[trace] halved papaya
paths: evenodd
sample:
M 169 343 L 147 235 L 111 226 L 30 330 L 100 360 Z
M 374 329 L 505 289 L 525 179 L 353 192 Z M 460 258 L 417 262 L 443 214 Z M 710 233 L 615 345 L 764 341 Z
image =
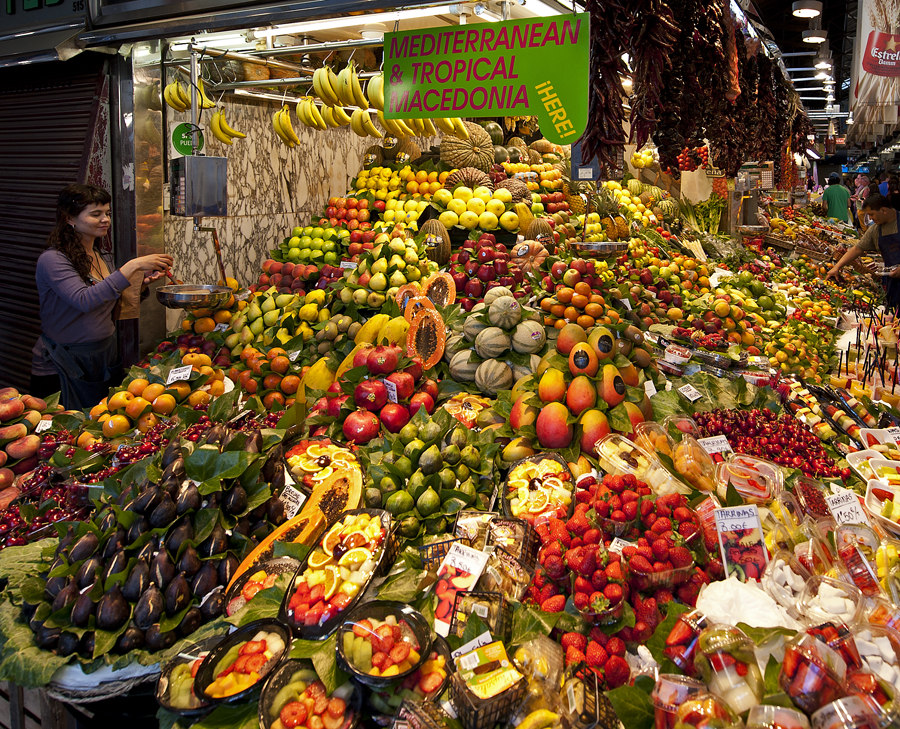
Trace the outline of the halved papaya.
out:
M 413 298 L 422 296 L 423 292 L 418 283 L 413 282 L 400 287 L 395 296 L 395 300 L 397 303 L 401 312 L 404 312 L 409 301 Z
M 436 312 L 434 304 L 426 297 L 419 295 L 409 299 L 404 309 L 404 318 L 411 323 L 418 312 L 424 310 L 429 310 Z
M 418 311 L 413 318 L 407 336 L 407 356 L 411 358 L 418 358 L 422 363 L 423 369 L 427 370 L 435 366 L 440 360 L 444 352 L 446 336 L 446 326 L 442 318 L 433 308 L 430 301 L 426 300 L 432 308 L 423 308 Z
M 451 275 L 446 272 L 436 272 L 425 281 L 423 288 L 425 296 L 438 307 L 445 307 L 454 303 L 456 295 L 456 290 L 455 283 Z

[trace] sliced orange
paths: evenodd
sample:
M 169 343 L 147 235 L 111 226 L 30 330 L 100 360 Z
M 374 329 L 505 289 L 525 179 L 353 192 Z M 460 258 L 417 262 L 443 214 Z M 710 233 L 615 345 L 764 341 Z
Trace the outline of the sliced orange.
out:
M 336 524 L 325 536 L 322 541 L 322 548 L 325 554 L 331 557 L 336 546 L 341 543 L 341 534 L 342 528 L 340 524 Z
M 347 551 L 340 559 L 338 563 L 340 567 L 346 567 L 349 569 L 356 569 L 366 561 L 372 557 L 372 552 L 368 549 L 364 547 L 357 547 Z
M 330 599 L 336 592 L 341 583 L 340 573 L 336 566 L 331 565 L 325 567 L 325 579 L 323 583 L 324 594 L 322 599 L 326 600 Z
M 314 569 L 318 569 L 330 564 L 333 564 L 333 557 L 327 554 L 323 551 L 317 549 L 312 552 L 308 560 L 308 566 Z

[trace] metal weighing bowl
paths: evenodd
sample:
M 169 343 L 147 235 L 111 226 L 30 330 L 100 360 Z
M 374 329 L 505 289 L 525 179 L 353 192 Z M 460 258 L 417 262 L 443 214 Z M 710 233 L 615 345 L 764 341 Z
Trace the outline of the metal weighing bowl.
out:
M 217 285 L 201 284 L 178 284 L 163 286 L 157 289 L 157 298 L 165 307 L 177 309 L 218 308 L 228 301 L 233 292 L 230 287 Z
M 618 255 L 627 250 L 628 245 L 627 242 L 575 242 L 570 245 L 580 254 L 589 257 L 610 257 Z

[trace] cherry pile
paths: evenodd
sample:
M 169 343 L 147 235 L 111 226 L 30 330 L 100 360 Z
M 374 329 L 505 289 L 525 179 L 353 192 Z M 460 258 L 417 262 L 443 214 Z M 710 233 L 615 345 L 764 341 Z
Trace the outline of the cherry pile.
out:
M 704 329 L 702 320 L 697 319 L 693 328 L 679 327 L 673 328 L 673 336 L 680 339 L 689 340 L 693 345 L 702 347 L 708 350 L 719 350 L 723 351 L 727 350 L 729 343 L 722 332 L 718 330 L 706 333 Z
M 168 444 L 169 440 L 163 436 L 168 427 L 168 423 L 159 423 L 146 431 L 140 441 L 119 447 L 115 454 L 116 465 L 121 467 L 138 461 L 157 452 Z
M 739 453 L 765 458 L 781 466 L 799 469 L 804 475 L 815 478 L 826 477 L 849 479 L 850 469 L 840 469 L 827 453 L 818 437 L 804 425 L 789 414 L 777 415 L 768 408 L 748 410 L 715 410 L 693 415 L 703 437 L 725 435 L 733 450 Z

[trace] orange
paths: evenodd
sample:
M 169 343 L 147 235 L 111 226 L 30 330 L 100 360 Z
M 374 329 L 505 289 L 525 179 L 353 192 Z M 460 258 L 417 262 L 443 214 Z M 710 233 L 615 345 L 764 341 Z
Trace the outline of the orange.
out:
M 176 399 L 178 401 L 184 400 L 191 392 L 191 386 L 186 382 L 175 382 L 168 388 L 167 392 L 173 395 Z
M 203 317 L 197 319 L 194 323 L 194 332 L 200 334 L 212 332 L 216 325 L 215 320 L 211 317 Z
M 110 397 L 107 405 L 107 409 L 112 412 L 119 410 L 124 409 L 130 400 L 134 398 L 133 394 L 127 390 L 122 390 L 115 393 Z
M 258 387 L 257 381 L 254 378 L 254 373 L 250 370 L 246 370 L 241 373 L 238 379 L 241 388 L 247 392 L 252 394 L 256 392 Z
M 195 309 L 191 312 L 196 319 L 202 318 L 204 317 L 208 317 L 212 315 L 212 310 L 204 307 L 204 308 Z
M 283 409 L 285 405 L 285 397 L 281 392 L 273 391 L 263 397 L 263 404 L 269 411 Z
M 604 310 L 602 305 L 597 303 L 591 302 L 584 306 L 585 314 L 592 317 L 596 319 L 603 315 Z
M 568 287 L 563 287 L 556 292 L 556 297 L 560 303 L 565 304 L 569 304 L 572 300 L 574 294 L 574 290 Z
M 565 319 L 559 318 L 553 324 L 554 328 L 560 330 L 564 327 L 567 323 Z
M 154 413 L 165 415 L 170 414 L 175 408 L 177 403 L 173 395 L 165 393 L 156 397 L 152 403 L 152 409 Z
M 271 360 L 270 365 L 272 371 L 276 373 L 283 374 L 290 368 L 290 362 L 289 358 L 283 355 L 279 355 Z
M 249 361 L 248 363 L 253 373 L 257 375 L 262 375 L 264 366 L 267 366 L 267 360 L 261 357 L 257 357 Z
M 216 370 L 212 367 L 208 365 L 200 365 L 199 370 L 200 374 L 206 375 L 211 379 L 215 377 Z
M 550 313 L 555 317 L 560 318 L 564 316 L 565 311 L 566 307 L 562 304 L 554 304 L 551 308 Z
M 438 176 L 438 181 L 442 184 L 444 184 L 446 180 L 450 173 L 450 171 L 442 171 Z
M 414 181 L 409 181 L 406 186 L 406 190 L 408 193 L 415 194 L 417 193 L 419 188 L 418 183 Z
M 287 397 L 285 403 L 285 407 L 288 408 L 294 405 L 296 401 L 296 397 Z
M 90 410 L 90 419 L 94 420 L 98 420 L 104 414 L 108 414 L 108 409 L 103 403 L 99 403 Z
M 550 312 L 551 308 L 555 302 L 553 298 L 548 297 L 541 300 L 540 305 L 541 309 L 546 312 Z
M 192 407 L 209 403 L 211 399 L 211 396 L 209 392 L 202 390 L 196 390 L 191 392 L 187 399 L 188 404 Z
M 428 182 L 431 183 L 438 181 L 438 172 L 436 171 L 430 171 L 432 172 L 428 173 L 427 178 Z
M 417 183 L 424 183 L 429 181 L 428 176 L 428 172 L 424 170 L 420 170 L 415 174 L 415 179 Z
M 428 185 L 428 193 L 433 194 L 443 187 L 440 182 L 435 181 L 431 181 Z
M 576 323 L 585 329 L 589 329 L 590 327 L 594 326 L 595 322 L 594 318 L 590 316 L 586 315 L 577 316 Z
M 232 316 L 231 312 L 225 309 L 222 309 L 215 312 L 213 316 L 213 320 L 217 323 L 230 323 Z
M 208 355 L 201 353 L 188 353 L 183 356 L 182 361 L 183 366 L 184 365 L 200 366 L 205 365 L 209 366 L 213 363 Z
M 225 390 L 223 382 L 217 379 L 209 383 L 208 390 L 210 395 L 216 397 L 223 394 Z
M 571 305 L 577 309 L 581 309 L 582 310 L 588 305 L 589 301 L 588 297 L 584 295 L 576 293 L 572 297 L 571 301 Z
M 269 350 L 266 354 L 267 359 L 271 361 L 272 360 L 279 356 L 286 356 L 287 352 L 283 348 L 279 347 L 274 347 Z
M 145 399 L 151 402 L 157 397 L 165 391 L 165 386 L 160 383 L 150 383 L 140 395 Z
M 228 371 L 227 374 L 230 380 L 236 383 L 240 375 L 243 370 L 240 369 L 234 366 L 231 366 Z
M 147 412 L 138 419 L 137 423 L 137 427 L 140 432 L 144 433 L 159 423 L 158 417 L 152 412 Z
M 614 309 L 607 310 L 607 315 L 611 321 L 611 323 L 617 323 L 620 319 L 618 312 Z
M 117 414 L 113 415 L 104 422 L 102 430 L 104 436 L 108 438 L 115 438 L 122 435 L 132 428 L 131 421 L 124 415 Z
M 76 441 L 76 446 L 85 449 L 90 445 L 98 441 L 97 440 L 96 437 L 89 432 L 84 430 L 78 437 Z
M 575 322 L 579 315 L 578 310 L 571 306 L 570 306 L 565 309 L 564 314 L 564 318 L 571 322 Z
M 574 285 L 574 289 L 575 293 L 585 296 L 590 296 L 592 292 L 590 285 L 586 281 L 581 281 Z
M 593 303 L 604 305 L 605 301 L 602 295 L 596 293 L 592 293 L 589 298 L 592 304 Z
M 184 332 L 193 332 L 193 323 L 190 318 L 186 318 L 182 320 L 181 327 Z
M 296 393 L 299 387 L 301 382 L 300 378 L 295 375 L 287 375 L 280 381 L 280 389 L 286 394 L 290 395 Z
M 270 390 L 279 388 L 280 383 L 282 378 L 281 375 L 275 374 L 268 374 L 263 378 L 262 385 L 264 390 Z
M 246 362 L 249 359 L 254 355 L 259 355 L 260 353 L 257 349 L 251 346 L 246 346 L 241 352 L 240 356 L 241 360 Z
M 141 378 L 135 378 L 127 387 L 128 391 L 135 396 L 140 396 L 149 384 L 148 380 Z
M 137 421 L 146 411 L 152 408 L 151 402 L 140 396 L 134 398 L 126 405 L 125 410 L 126 415 L 133 420 Z

